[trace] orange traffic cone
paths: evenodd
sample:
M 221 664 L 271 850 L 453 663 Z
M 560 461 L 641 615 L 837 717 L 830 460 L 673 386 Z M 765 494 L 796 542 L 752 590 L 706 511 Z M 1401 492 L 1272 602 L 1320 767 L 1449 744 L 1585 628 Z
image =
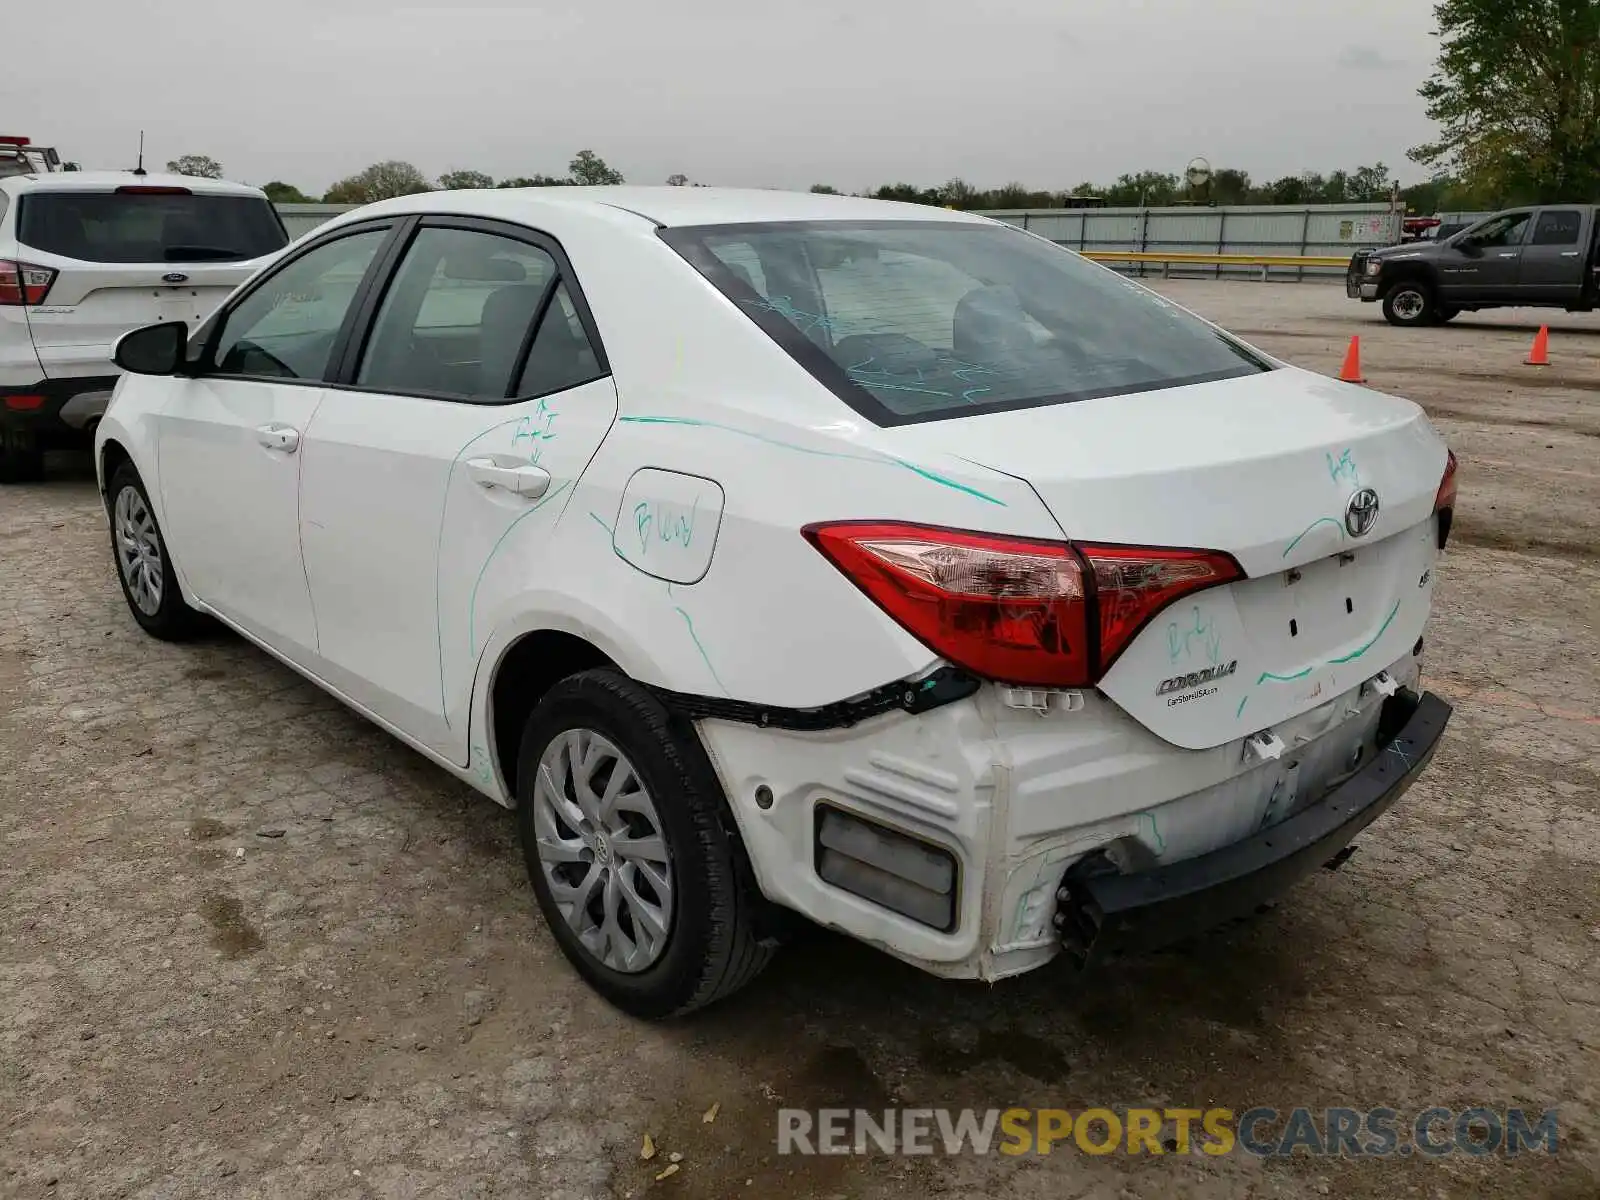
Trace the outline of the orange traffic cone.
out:
M 1351 383 L 1362 384 L 1367 382 L 1361 372 L 1360 359 L 1360 345 L 1358 336 L 1352 336 L 1342 368 L 1338 377 L 1340 381 Z
M 1548 345 L 1549 332 L 1547 326 L 1541 326 L 1534 340 L 1528 357 L 1525 361 L 1526 365 L 1543 366 L 1549 366 Z

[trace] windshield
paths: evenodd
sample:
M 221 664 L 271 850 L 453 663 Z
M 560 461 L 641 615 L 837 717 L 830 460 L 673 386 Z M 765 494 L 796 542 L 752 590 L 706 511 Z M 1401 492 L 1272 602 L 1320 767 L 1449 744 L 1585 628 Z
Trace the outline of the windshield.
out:
M 851 223 L 830 221 L 667 229 L 659 235 L 844 401 L 878 425 L 893 425 L 1146 391 L 1259 373 L 1271 366 L 1205 323 L 1135 284 L 1041 239 L 1005 226 L 909 221 Z
M 33 248 L 84 261 L 106 263 L 221 262 L 248 260 L 275 253 L 287 244 L 286 234 L 269 202 L 264 197 L 224 195 L 50 191 L 30 192 L 21 198 L 17 240 Z

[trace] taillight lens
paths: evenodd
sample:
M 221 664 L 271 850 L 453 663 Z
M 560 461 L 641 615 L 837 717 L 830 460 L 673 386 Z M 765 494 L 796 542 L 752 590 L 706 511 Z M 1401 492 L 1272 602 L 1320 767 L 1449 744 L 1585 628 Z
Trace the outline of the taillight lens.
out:
M 1243 572 L 1230 555 L 1212 551 L 1077 544 L 1077 549 L 1093 567 L 1098 614 L 1101 672 L 1104 673 L 1152 617 L 1181 596 L 1243 577 Z
M 1443 476 L 1436 494 L 1434 509 L 1437 518 L 1438 546 L 1441 551 L 1445 548 L 1453 521 L 1453 510 L 1457 501 L 1458 486 L 1457 482 L 1458 468 L 1457 458 L 1452 451 L 1447 450 L 1447 460 Z
M 1030 686 L 1093 686 L 1148 620 L 1178 596 L 1243 576 L 1231 557 L 1214 552 L 1068 544 L 888 522 L 847 522 L 808 526 L 803 532 L 839 569 L 902 626 L 939 655 L 981 677 Z
M 42 304 L 58 273 L 54 269 L 17 261 L 0 259 L 0 305 L 9 306 L 34 305 Z

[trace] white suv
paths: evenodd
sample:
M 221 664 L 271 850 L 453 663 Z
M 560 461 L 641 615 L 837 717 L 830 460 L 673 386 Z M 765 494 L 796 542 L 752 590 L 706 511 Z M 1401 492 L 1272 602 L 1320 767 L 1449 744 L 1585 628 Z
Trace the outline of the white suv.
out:
M 114 342 L 130 329 L 161 320 L 181 320 L 197 325 L 242 282 L 285 247 L 289 239 L 273 207 L 259 189 L 215 180 L 118 172 L 18 174 L 0 179 L 0 484 L 39 476 L 44 450 L 56 444 L 87 441 L 108 400 L 118 372 L 111 362 Z

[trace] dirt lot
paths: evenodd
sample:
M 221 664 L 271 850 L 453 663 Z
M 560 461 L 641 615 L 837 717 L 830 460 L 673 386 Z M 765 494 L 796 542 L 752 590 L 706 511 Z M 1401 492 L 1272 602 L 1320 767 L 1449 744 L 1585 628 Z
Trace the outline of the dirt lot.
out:
M 994 988 L 939 983 L 865 949 L 819 934 L 793 949 L 747 993 L 689 1023 L 645 1028 L 609 1011 L 574 978 L 536 917 L 509 817 L 232 636 L 178 649 L 142 637 L 123 609 L 85 461 L 61 458 L 49 483 L 0 492 L 0 1196 L 43 1197 L 897 1197 L 1556 1197 L 1593 1200 L 1600 1182 L 1600 317 L 1552 316 L 1552 368 L 1520 365 L 1540 314 L 1464 316 L 1447 329 L 1398 332 L 1329 286 L 1172 282 L 1164 290 L 1279 356 L 1332 374 L 1352 333 L 1361 333 L 1370 383 L 1424 403 L 1462 457 L 1462 504 L 1428 641 L 1431 684 L 1458 707 L 1431 774 L 1367 834 L 1345 869 L 1307 881 L 1273 915 L 1193 949 L 1121 965 L 1083 991 L 1054 969 Z M 778 1158 L 773 1147 L 777 1106 L 1221 1106 L 1560 1107 L 1560 1155 L 1372 1161 L 1090 1157 L 1069 1149 L 1035 1160 Z M 644 1133 L 662 1148 L 654 1164 L 637 1160 Z M 670 1152 L 685 1156 L 675 1176 L 653 1181 Z

